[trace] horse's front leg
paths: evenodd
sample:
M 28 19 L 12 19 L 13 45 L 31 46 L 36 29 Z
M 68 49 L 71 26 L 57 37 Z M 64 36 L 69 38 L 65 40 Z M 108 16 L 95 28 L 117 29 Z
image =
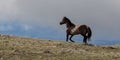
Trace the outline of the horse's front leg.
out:
M 75 35 L 71 35 L 70 37 L 70 41 L 73 42 L 74 42 L 72 39 L 72 37 Z
M 66 32 L 66 42 L 68 42 L 69 37 L 70 33 L 69 29 L 67 29 Z
M 69 34 L 66 34 L 66 42 L 68 42 Z

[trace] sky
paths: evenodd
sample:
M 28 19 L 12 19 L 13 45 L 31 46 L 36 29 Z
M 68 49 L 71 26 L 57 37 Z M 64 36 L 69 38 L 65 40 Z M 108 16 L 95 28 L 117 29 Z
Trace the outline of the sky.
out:
M 65 25 L 61 26 L 60 27 L 59 23 L 62 19 L 65 16 L 69 18 L 73 23 L 78 24 L 85 24 L 91 27 L 93 33 L 92 36 L 92 40 L 119 40 L 120 38 L 120 0 L 0 0 L 0 33 L 3 34 L 7 34 L 19 36 L 35 37 L 36 38 L 46 39 L 65 40 L 65 29 L 66 31 Z M 75 36 L 74 39 L 79 40 L 83 38 L 80 36 Z

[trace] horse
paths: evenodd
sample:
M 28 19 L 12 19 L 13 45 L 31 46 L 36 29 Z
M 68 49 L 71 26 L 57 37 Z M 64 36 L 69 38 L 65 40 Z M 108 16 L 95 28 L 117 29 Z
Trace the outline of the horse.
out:
M 68 42 L 68 38 L 71 42 L 74 42 L 72 39 L 73 36 L 76 35 L 80 34 L 81 35 L 85 38 L 83 38 L 83 43 L 88 44 L 87 41 L 89 41 L 92 35 L 92 32 L 90 27 L 86 25 L 76 25 L 70 21 L 71 20 L 66 17 L 63 17 L 62 22 L 61 20 L 60 25 L 66 24 L 66 29 L 67 27 L 66 34 L 66 42 Z M 69 36 L 70 36 L 70 37 L 69 38 Z

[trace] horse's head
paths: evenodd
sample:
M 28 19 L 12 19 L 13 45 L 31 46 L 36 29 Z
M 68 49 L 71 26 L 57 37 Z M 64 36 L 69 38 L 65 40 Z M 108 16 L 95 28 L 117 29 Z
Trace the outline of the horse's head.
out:
M 61 20 L 60 25 L 68 23 L 67 22 L 67 17 L 63 17 L 62 22 Z

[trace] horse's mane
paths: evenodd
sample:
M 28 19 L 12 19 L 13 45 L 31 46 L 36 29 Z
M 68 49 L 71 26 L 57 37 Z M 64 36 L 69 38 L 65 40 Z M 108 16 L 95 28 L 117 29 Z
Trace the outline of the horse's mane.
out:
M 71 26 L 75 26 L 75 24 L 70 21 L 71 20 L 66 17 L 65 18 L 64 16 L 65 20 L 67 20 L 67 21 L 70 25 Z

